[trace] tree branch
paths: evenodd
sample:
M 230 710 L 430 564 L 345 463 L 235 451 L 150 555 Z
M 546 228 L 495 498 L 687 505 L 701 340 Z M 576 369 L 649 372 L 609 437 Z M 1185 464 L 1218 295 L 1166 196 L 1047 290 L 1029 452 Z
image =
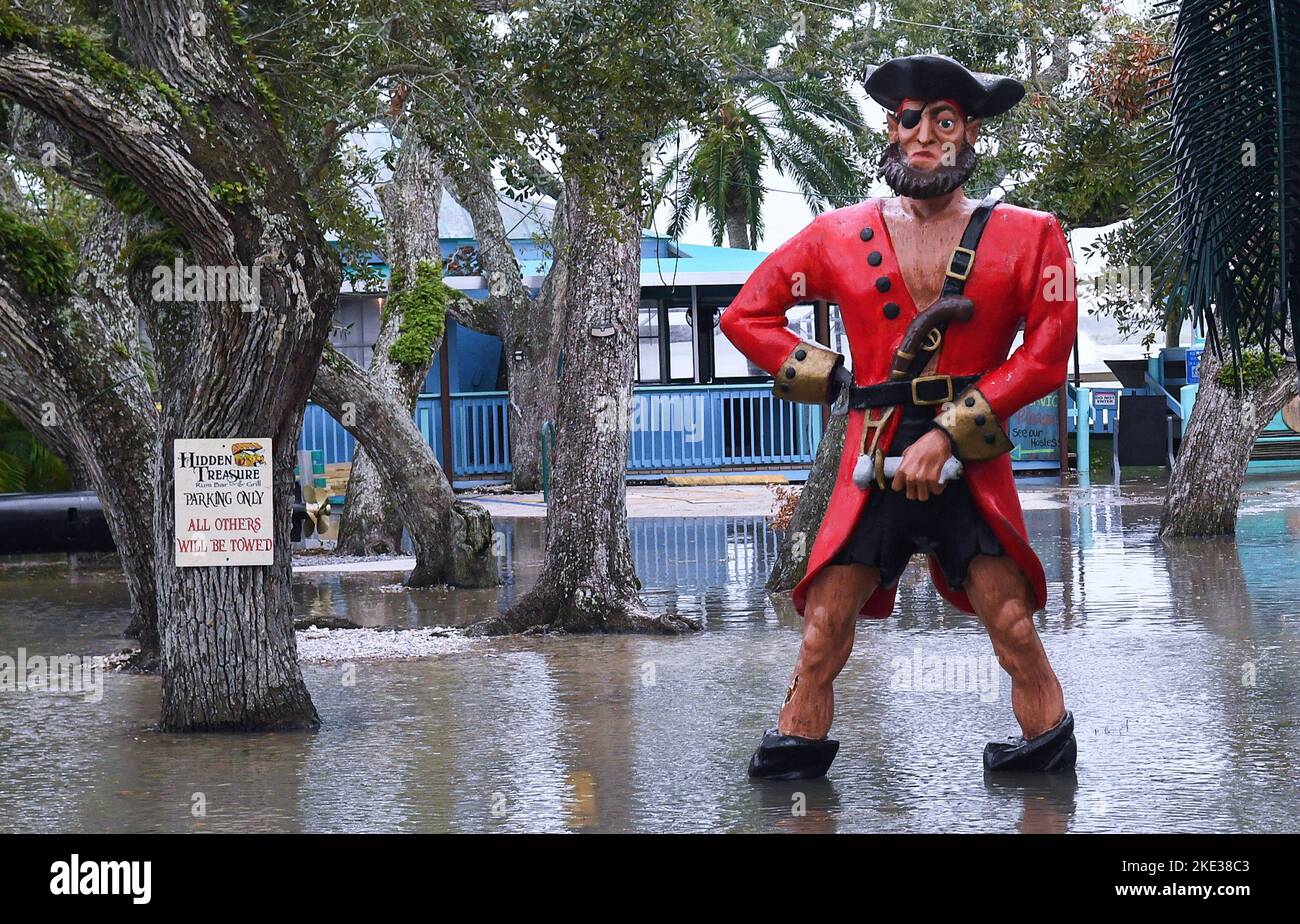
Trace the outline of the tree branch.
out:
M 444 171 L 446 181 L 458 203 L 468 212 L 473 223 L 483 274 L 488 279 L 489 295 L 483 303 L 494 320 L 493 329 L 484 332 L 495 333 L 500 327 L 500 317 L 514 306 L 531 301 L 531 293 L 524 284 L 518 260 L 509 239 L 509 233 L 500 213 L 498 195 L 489 164 L 478 159 Z
M 84 141 L 58 124 L 21 106 L 14 106 L 7 128 L 7 140 L 10 153 L 19 160 L 51 170 L 81 190 L 101 198 L 105 195 L 102 173 L 103 161 Z
M 189 159 L 187 146 L 175 126 L 185 118 L 156 86 L 126 81 L 113 92 L 104 84 L 40 51 L 18 44 L 0 50 L 0 94 L 50 119 L 86 140 L 115 168 L 146 189 L 162 211 L 184 231 L 197 252 L 209 263 L 224 265 L 236 262 L 229 226 L 211 197 L 205 176 Z

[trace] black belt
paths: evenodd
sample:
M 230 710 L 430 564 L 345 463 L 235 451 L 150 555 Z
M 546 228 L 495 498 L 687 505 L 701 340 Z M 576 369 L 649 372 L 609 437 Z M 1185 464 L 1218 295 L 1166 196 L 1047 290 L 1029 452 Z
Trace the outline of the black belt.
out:
M 977 381 L 980 376 L 974 375 L 955 376 L 943 375 L 928 375 L 911 379 L 866 386 L 850 386 L 847 406 L 852 409 L 893 406 L 909 404 L 921 406 L 937 405 L 954 400 L 955 396 Z

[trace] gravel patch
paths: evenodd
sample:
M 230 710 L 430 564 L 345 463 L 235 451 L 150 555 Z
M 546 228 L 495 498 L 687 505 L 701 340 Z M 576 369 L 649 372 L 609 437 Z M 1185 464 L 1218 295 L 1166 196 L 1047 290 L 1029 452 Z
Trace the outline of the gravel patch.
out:
M 292 560 L 295 567 L 306 565 L 329 565 L 352 564 L 376 562 L 396 562 L 413 561 L 413 556 L 406 554 L 373 555 L 369 556 L 339 555 L 317 552 L 305 553 L 294 553 Z
M 455 630 L 442 628 L 398 629 L 382 629 L 370 628 L 333 630 L 321 628 L 299 630 L 296 634 L 299 657 L 302 663 L 328 663 L 387 660 L 403 661 L 437 657 L 463 652 L 470 648 L 474 643 Z

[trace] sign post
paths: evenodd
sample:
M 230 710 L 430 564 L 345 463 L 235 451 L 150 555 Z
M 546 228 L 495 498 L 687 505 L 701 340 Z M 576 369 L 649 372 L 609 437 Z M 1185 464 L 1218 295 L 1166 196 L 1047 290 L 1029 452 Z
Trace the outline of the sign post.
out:
M 211 567 L 271 565 L 274 560 L 272 445 L 271 438 L 243 438 L 227 440 L 211 439 L 176 439 L 173 450 L 175 508 L 175 567 Z

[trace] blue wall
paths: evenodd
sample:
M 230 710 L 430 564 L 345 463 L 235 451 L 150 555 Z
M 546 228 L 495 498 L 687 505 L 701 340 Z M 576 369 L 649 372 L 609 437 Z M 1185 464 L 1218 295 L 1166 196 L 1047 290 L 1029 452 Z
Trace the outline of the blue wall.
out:
M 447 329 L 447 346 L 451 358 L 450 371 L 450 384 L 452 393 L 491 391 L 496 389 L 502 356 L 502 343 L 497 337 L 470 330 L 451 320 Z M 440 393 L 441 355 L 439 351 L 426 379 L 423 391 L 427 393 Z

